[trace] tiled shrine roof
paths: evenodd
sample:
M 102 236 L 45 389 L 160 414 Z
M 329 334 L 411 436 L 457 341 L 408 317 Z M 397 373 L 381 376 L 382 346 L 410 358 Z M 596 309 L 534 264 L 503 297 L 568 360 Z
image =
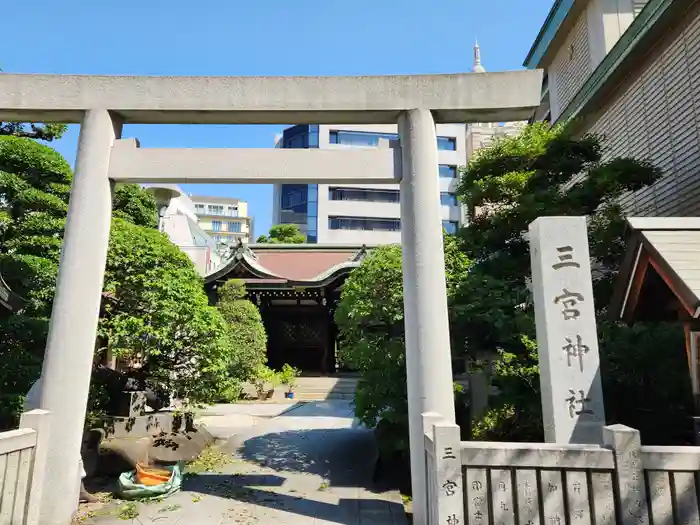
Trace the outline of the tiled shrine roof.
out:
M 312 244 L 294 244 L 290 245 L 272 244 L 250 244 L 233 248 L 227 263 L 205 278 L 206 284 L 236 278 L 240 278 L 247 282 L 253 282 L 261 284 L 298 285 L 320 286 L 330 282 L 338 276 L 345 273 L 358 266 L 370 248 L 363 246 L 343 246 Z

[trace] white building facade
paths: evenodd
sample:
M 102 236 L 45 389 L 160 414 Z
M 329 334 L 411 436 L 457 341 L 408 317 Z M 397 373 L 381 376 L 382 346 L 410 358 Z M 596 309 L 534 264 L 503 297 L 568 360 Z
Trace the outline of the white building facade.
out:
M 171 242 L 188 255 L 201 275 L 206 275 L 217 269 L 221 263 L 221 257 L 215 240 L 199 226 L 194 203 L 182 190 L 179 186 L 172 184 L 144 185 L 147 191 L 153 194 L 159 210 L 159 230 L 167 235 Z
M 401 239 L 399 184 L 366 185 L 352 184 L 337 185 L 279 184 L 274 189 L 273 224 L 297 224 L 310 243 L 339 244 L 366 244 L 370 245 L 399 243 Z M 285 130 L 277 146 L 284 148 L 319 148 L 326 149 L 392 147 L 391 141 L 398 140 L 397 125 L 298 125 Z M 462 124 L 437 124 L 440 188 L 441 214 L 443 227 L 449 232 L 454 232 L 463 220 L 463 214 L 455 194 L 458 178 L 458 167 L 466 164 L 466 126 Z
M 297 224 L 309 243 L 382 245 L 401 242 L 399 184 L 366 185 L 348 184 L 340 185 L 276 184 L 273 193 L 273 224 Z M 442 226 L 447 233 L 454 233 L 466 219 L 465 211 L 455 196 L 459 180 L 459 168 L 465 166 L 470 156 L 477 150 L 488 145 L 498 136 L 517 132 L 523 123 L 493 124 L 437 124 L 438 166 L 440 193 L 435 197 L 440 199 Z M 399 138 L 396 124 L 386 125 L 299 125 L 288 128 L 276 140 L 276 148 L 318 148 L 325 149 L 395 147 Z M 480 47 L 475 43 L 472 73 L 482 73 L 486 71 L 481 62 Z
M 200 196 L 190 195 L 189 197 L 193 204 L 199 226 L 211 236 L 219 245 L 223 246 L 240 243 L 249 244 L 253 239 L 253 221 L 248 212 L 248 203 L 235 198 L 212 196 Z

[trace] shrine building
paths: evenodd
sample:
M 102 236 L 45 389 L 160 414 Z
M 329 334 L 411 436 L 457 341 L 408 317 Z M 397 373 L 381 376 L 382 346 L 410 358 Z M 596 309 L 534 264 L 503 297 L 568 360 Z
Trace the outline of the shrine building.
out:
M 307 244 L 239 244 L 232 252 L 228 262 L 223 264 L 217 271 L 205 277 L 205 287 L 211 303 L 215 304 L 217 297 L 216 290 L 218 286 L 231 279 L 241 280 L 245 283 L 249 299 L 259 307 L 268 338 L 268 366 L 279 370 L 286 362 L 300 369 L 304 374 L 331 375 L 340 369 L 337 361 L 338 333 L 334 317 L 343 284 L 352 270 L 358 267 L 371 248 L 366 246 Z

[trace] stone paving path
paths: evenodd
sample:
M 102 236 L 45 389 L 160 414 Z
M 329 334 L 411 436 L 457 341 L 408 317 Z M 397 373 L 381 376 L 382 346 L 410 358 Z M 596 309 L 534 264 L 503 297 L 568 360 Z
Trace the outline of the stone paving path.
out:
M 371 478 L 376 454 L 372 433 L 354 425 L 351 406 L 342 401 L 311 403 L 289 407 L 281 415 L 258 420 L 253 427 L 241 428 L 240 419 L 219 411 L 206 417 L 219 434 L 227 435 L 234 426 L 237 433 L 227 439 L 220 449 L 231 455 L 232 461 L 215 474 L 202 474 L 187 480 L 182 491 L 161 502 L 137 505 L 138 516 L 131 521 L 136 524 L 150 525 L 291 524 L 299 525 L 344 524 L 380 525 L 386 524 L 405 525 L 406 521 L 400 496 L 396 491 L 384 492 L 372 490 Z M 129 523 L 118 515 L 118 507 L 109 513 L 101 512 L 80 522 L 86 524 L 112 525 Z M 243 413 L 253 414 L 255 409 L 247 408 Z

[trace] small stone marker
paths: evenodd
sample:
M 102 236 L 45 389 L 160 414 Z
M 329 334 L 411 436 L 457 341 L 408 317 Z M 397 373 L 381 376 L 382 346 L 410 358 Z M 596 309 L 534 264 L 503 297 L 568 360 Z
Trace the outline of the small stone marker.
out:
M 583 443 L 602 444 L 605 419 L 600 375 L 598 342 L 595 318 L 586 221 L 585 217 L 540 217 L 531 223 L 529 228 L 532 272 L 532 279 L 539 358 L 541 392 L 545 441 L 552 443 Z
M 436 514 L 437 524 L 456 525 L 464 525 L 464 514 L 462 466 L 460 452 L 460 430 L 458 425 L 441 421 L 434 424 L 433 429 L 433 435 L 435 446 L 437 472 L 435 479 L 438 487 L 437 510 Z

